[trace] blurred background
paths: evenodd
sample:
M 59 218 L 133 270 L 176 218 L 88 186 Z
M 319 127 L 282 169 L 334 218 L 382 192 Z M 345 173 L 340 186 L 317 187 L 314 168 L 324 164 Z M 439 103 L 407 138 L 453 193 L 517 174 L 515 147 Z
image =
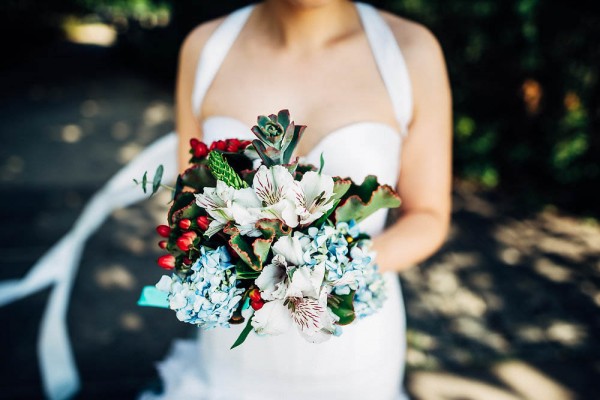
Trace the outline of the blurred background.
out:
M 455 180 L 453 226 L 448 243 L 429 261 L 401 275 L 408 315 L 407 387 L 415 399 L 531 400 L 596 399 L 600 374 L 600 156 L 600 16 L 591 0 L 559 1 L 523 0 L 380 0 L 372 4 L 425 24 L 436 34 L 445 52 L 453 89 L 455 125 Z M 3 50 L 0 59 L 0 280 L 23 277 L 34 262 L 70 228 L 88 198 L 145 146 L 173 129 L 173 90 L 178 48 L 186 33 L 201 22 L 220 16 L 247 3 L 243 1 L 164 0 L 5 0 L 0 3 Z M 139 290 L 162 275 L 154 260 L 160 253 L 154 227 L 161 222 L 168 198 L 161 196 L 115 213 L 89 241 L 77 276 L 68 313 L 69 332 L 83 383 L 79 398 L 132 398 L 142 390 L 159 386 L 154 363 L 164 357 L 174 337 L 192 337 L 196 330 L 178 322 L 169 311 L 136 307 Z M 0 398 L 26 399 L 43 397 L 35 347 L 40 321 L 50 290 L 46 290 L 0 309 Z

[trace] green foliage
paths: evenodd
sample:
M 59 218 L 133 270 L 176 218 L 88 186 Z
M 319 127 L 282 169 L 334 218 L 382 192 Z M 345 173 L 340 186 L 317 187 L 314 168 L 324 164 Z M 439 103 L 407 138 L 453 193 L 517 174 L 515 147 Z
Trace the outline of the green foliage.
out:
M 222 181 L 229 186 L 238 189 L 248 187 L 248 184 L 244 181 L 241 178 L 231 166 L 220 152 L 215 150 L 210 152 L 208 155 L 208 167 L 215 179 Z
M 351 291 L 348 295 L 339 295 L 333 294 L 328 297 L 328 305 L 331 309 L 334 314 L 339 317 L 339 321 L 337 323 L 340 325 L 347 325 L 354 321 L 356 317 L 354 310 L 354 306 L 353 302 L 355 291 Z
M 600 144 L 598 128 L 600 124 L 600 93 L 597 89 L 600 77 L 600 14 L 593 12 L 594 3 L 587 1 L 576 3 L 529 0 L 478 0 L 386 0 L 376 3 L 380 7 L 425 24 L 437 37 L 444 51 L 453 92 L 455 146 L 454 151 L 454 175 L 476 182 L 487 188 L 500 188 L 527 204 L 541 206 L 550 202 L 582 212 L 599 213 L 600 192 L 585 189 L 600 185 Z
M 235 349 L 233 348 L 237 347 L 243 343 L 246 339 L 249 334 L 252 330 L 252 326 L 251 324 L 252 318 L 253 316 L 249 318 L 248 319 L 247 323 L 237 339 L 236 340 L 230 349 Z

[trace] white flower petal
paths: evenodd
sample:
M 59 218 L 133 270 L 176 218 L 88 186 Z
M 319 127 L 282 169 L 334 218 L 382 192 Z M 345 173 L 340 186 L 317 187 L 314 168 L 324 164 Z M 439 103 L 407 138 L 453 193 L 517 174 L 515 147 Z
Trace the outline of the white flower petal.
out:
M 282 299 L 285 293 L 286 285 L 284 281 L 287 275 L 286 273 L 285 266 L 270 264 L 265 266 L 259 276 L 255 281 L 255 283 L 261 291 L 261 295 L 263 299 L 268 300 Z
M 274 243 L 272 247 L 274 254 L 282 255 L 290 265 L 300 266 L 304 264 L 303 257 L 304 252 L 300 240 L 296 237 L 282 236 Z
M 321 195 L 324 191 L 324 197 L 328 200 L 333 194 L 334 183 L 332 177 L 324 174 L 320 174 L 314 171 L 309 171 L 304 174 L 300 183 L 304 194 L 307 199 L 315 199 Z
M 255 331 L 259 334 L 278 335 L 284 333 L 289 330 L 292 321 L 289 309 L 285 306 L 281 300 L 276 300 L 274 301 L 266 302 L 261 309 L 255 311 L 254 316 L 251 323 Z
M 162 275 L 159 281 L 159 282 L 156 283 L 155 287 L 159 290 L 165 292 L 170 292 L 172 283 L 172 278 L 166 275 Z
M 279 165 L 276 165 L 269 168 L 265 166 L 261 166 L 255 175 L 253 181 L 253 187 L 256 194 L 262 201 L 268 205 L 272 205 L 275 204 L 284 198 L 291 194 L 289 189 L 294 183 L 293 177 L 286 168 Z

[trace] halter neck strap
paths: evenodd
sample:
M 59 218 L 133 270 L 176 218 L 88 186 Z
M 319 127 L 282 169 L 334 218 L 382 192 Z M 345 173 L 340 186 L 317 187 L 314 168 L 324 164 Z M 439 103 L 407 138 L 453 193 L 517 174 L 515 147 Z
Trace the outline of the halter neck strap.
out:
M 203 100 L 222 63 L 246 22 L 250 14 L 254 7 L 254 3 L 235 11 L 227 16 L 221 24 L 214 31 L 205 44 L 197 64 L 194 88 L 192 94 L 192 106 L 196 115 L 199 115 Z
M 375 8 L 365 3 L 355 2 L 357 9 L 374 58 L 380 74 L 389 94 L 397 120 L 403 136 L 407 134 L 413 111 L 412 92 L 410 79 L 403 55 L 391 29 Z M 204 46 L 197 66 L 195 82 L 192 97 L 192 106 L 195 113 L 199 115 L 203 100 L 212 82 L 231 47 L 240 33 L 255 5 L 248 5 L 230 14 L 216 29 Z

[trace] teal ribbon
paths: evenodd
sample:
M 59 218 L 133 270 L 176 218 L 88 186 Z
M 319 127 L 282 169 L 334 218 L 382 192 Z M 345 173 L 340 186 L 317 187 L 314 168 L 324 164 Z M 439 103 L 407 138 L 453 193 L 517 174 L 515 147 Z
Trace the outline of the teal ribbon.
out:
M 145 286 L 143 289 L 139 299 L 137 303 L 140 306 L 145 306 L 163 308 L 169 308 L 169 302 L 167 298 L 168 294 L 165 292 L 159 290 L 154 286 Z

